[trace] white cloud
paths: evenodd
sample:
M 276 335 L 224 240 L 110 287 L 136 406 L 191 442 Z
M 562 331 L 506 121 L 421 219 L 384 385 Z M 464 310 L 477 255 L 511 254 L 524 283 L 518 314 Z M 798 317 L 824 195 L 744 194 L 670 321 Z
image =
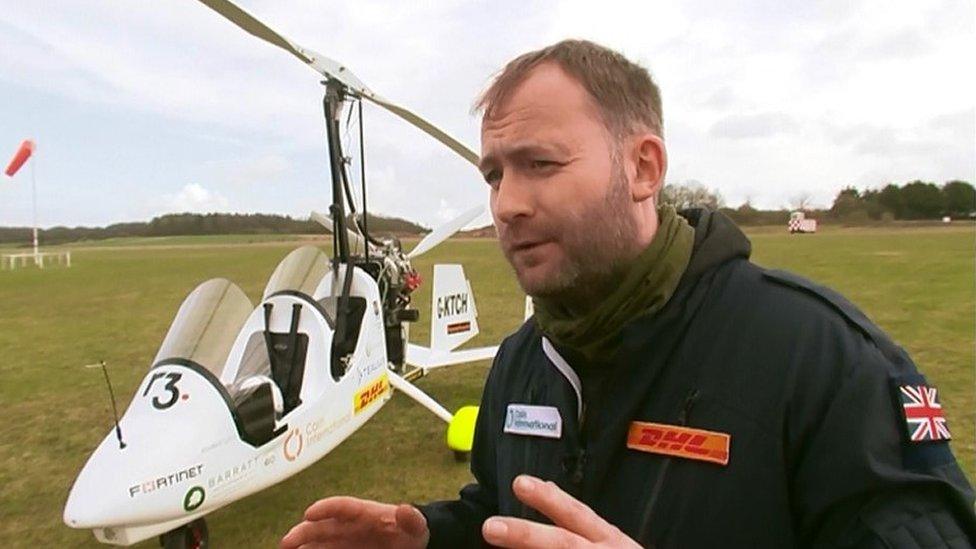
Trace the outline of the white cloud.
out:
M 451 220 L 458 216 L 460 212 L 458 208 L 450 206 L 446 200 L 441 199 L 437 213 L 438 220 L 443 223 Z
M 854 153 L 873 155 L 884 157 L 889 157 L 907 155 L 925 156 L 940 150 L 940 144 L 934 141 L 914 138 L 913 136 L 903 136 L 895 131 L 876 128 L 870 128 L 865 131 L 853 148 Z
M 795 131 L 798 126 L 795 120 L 790 116 L 783 113 L 757 113 L 742 115 L 730 115 L 718 121 L 711 127 L 709 134 L 714 137 L 736 139 L 770 137 L 780 133 L 787 133 Z
M 191 183 L 184 186 L 177 194 L 163 197 L 167 208 L 166 212 L 185 212 L 200 213 L 223 212 L 227 211 L 229 204 L 227 198 L 217 192 L 211 191 L 196 183 Z
M 218 160 L 206 162 L 213 174 L 214 178 L 223 182 L 236 185 L 265 184 L 278 182 L 292 171 L 292 162 L 284 156 L 279 154 L 266 154 L 253 157 L 236 158 L 229 160 Z

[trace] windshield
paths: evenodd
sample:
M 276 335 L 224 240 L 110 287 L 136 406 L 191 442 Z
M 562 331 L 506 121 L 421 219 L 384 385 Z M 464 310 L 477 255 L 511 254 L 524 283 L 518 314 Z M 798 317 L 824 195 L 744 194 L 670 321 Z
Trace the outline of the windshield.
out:
M 154 364 L 162 360 L 176 358 L 189 360 L 198 363 L 219 378 L 232 346 L 253 308 L 252 304 L 241 289 L 226 279 L 212 279 L 198 286 L 183 302 L 156 356 Z
M 279 264 L 270 278 L 264 293 L 265 298 L 283 290 L 295 290 L 312 297 L 318 285 L 330 269 L 328 258 L 324 252 L 315 246 L 304 246 L 289 253 Z
M 238 385 L 240 381 L 255 376 L 266 376 L 270 377 L 272 375 L 270 362 L 265 337 L 263 332 L 255 332 L 250 337 L 244 351 L 236 378 L 231 384 L 232 387 Z

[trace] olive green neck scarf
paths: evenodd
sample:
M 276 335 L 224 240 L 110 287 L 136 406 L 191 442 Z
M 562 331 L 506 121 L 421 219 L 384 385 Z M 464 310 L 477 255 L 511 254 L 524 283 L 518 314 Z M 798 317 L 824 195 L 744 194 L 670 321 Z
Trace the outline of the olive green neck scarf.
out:
M 660 310 L 672 296 L 690 260 L 694 242 L 694 229 L 670 206 L 662 206 L 658 208 L 659 226 L 650 244 L 633 262 L 613 291 L 593 309 L 581 316 L 576 316 L 563 306 L 544 299 L 534 298 L 535 319 L 542 331 L 557 344 L 566 346 L 580 353 L 589 361 L 610 360 L 608 354 L 616 345 L 617 336 L 624 325 L 640 315 Z

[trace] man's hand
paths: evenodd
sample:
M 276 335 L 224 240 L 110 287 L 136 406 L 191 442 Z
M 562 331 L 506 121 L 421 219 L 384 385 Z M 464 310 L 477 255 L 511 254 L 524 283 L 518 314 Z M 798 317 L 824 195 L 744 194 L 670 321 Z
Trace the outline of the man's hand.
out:
M 332 497 L 317 501 L 305 511 L 304 521 L 292 528 L 280 542 L 281 549 L 295 549 L 305 546 L 319 548 L 346 547 L 411 549 L 425 547 L 430 537 L 425 517 L 413 506 L 404 504 L 394 505 L 348 497 Z
M 530 549 L 535 548 L 568 547 L 641 547 L 616 527 L 599 517 L 593 510 L 563 491 L 552 482 L 545 482 L 527 475 L 521 475 L 513 481 L 513 490 L 518 499 L 551 519 L 555 526 L 541 524 L 522 519 L 509 517 L 493 517 L 484 522 L 482 533 L 488 543 L 501 547 Z

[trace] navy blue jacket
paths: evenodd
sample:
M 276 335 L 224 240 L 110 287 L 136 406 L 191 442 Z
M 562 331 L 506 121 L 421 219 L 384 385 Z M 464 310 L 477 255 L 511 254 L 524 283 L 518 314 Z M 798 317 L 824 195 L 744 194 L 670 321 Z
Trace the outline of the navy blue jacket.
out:
M 598 390 L 583 392 L 576 372 L 587 367 L 572 350 L 553 347 L 531 319 L 504 341 L 487 378 L 477 423 L 471 466 L 476 482 L 461 489 L 460 499 L 421 506 L 431 532 L 431 547 L 462 547 L 483 545 L 480 529 L 485 518 L 498 514 L 550 522 L 514 498 L 510 483 L 524 472 L 556 483 L 646 547 L 971 547 L 976 544 L 973 492 L 945 441 L 911 442 L 899 395 L 899 386 L 926 384 L 909 357 L 857 309 L 837 293 L 792 274 L 760 268 L 749 261 L 750 243 L 725 215 L 702 210 L 683 212 L 697 231 L 692 260 L 675 294 L 660 312 L 635 319 L 624 327 L 616 355 L 607 358 L 607 373 Z M 727 465 L 628 448 L 628 431 L 633 421 L 690 427 L 730 435 Z M 556 407 L 562 420 L 560 439 L 505 433 L 506 412 L 510 403 Z

